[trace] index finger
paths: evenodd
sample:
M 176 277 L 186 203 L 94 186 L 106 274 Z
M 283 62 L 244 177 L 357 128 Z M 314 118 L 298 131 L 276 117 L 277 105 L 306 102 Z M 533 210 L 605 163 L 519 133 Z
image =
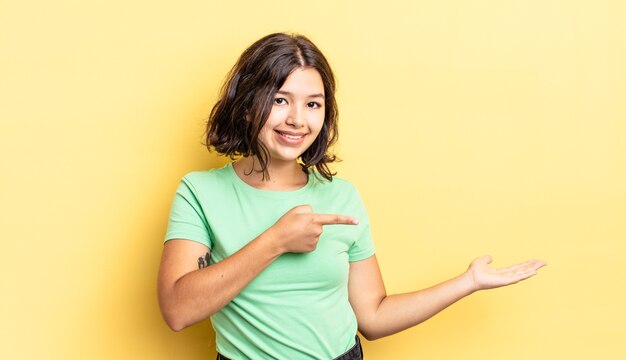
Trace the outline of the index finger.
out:
M 315 214 L 315 221 L 323 225 L 333 225 L 337 224 L 356 225 L 358 224 L 358 220 L 352 217 L 343 215 L 333 214 Z

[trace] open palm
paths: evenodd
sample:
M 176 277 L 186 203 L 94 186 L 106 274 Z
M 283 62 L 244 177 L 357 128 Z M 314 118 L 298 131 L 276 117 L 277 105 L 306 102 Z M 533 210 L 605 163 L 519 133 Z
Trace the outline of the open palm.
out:
M 546 265 L 546 262 L 541 260 L 531 260 L 517 264 L 504 268 L 494 268 L 489 265 L 492 261 L 492 257 L 487 255 L 476 259 L 469 266 L 468 271 L 472 276 L 476 290 L 482 290 L 500 287 L 516 283 L 526 279 L 536 274 L 538 269 Z

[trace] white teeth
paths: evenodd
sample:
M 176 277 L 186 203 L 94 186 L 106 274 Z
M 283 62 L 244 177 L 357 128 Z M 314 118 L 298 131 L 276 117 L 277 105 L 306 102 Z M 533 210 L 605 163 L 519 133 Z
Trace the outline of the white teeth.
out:
M 289 139 L 297 140 L 303 137 L 301 136 L 303 135 L 298 136 L 294 136 L 282 133 L 281 133 L 283 136 Z

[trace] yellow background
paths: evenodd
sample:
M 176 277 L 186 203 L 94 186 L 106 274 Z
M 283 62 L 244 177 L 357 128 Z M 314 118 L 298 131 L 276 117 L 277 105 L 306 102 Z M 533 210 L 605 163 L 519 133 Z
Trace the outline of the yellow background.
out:
M 1 0 L 0 5 L 0 216 L 2 235 L 0 254 L 0 359 L 213 359 L 214 337 L 208 321 L 176 334 L 169 330 L 160 317 L 156 300 L 156 275 L 170 204 L 179 179 L 187 172 L 219 166 L 225 162 L 201 146 L 203 125 L 225 75 L 245 46 L 272 31 L 293 31 L 307 34 L 326 53 L 338 77 L 340 113 L 339 175 L 356 183 L 370 212 L 379 261 L 390 294 L 425 287 L 460 273 L 474 257 L 490 252 L 498 267 L 537 256 L 550 262 L 538 276 L 519 285 L 475 294 L 414 329 L 364 345 L 368 359 L 464 359 L 625 359 L 626 324 L 626 6 L 624 1 L 327 1 L 305 2 L 281 1 L 35 1 Z

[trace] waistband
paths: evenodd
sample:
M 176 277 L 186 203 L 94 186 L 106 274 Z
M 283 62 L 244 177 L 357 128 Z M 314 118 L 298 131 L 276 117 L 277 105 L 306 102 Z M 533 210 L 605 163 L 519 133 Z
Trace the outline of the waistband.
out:
M 360 339 L 357 334 L 355 337 L 355 345 L 347 351 L 341 355 L 332 360 L 362 360 L 363 358 L 362 345 L 361 347 Z M 216 360 L 232 360 L 218 353 Z

